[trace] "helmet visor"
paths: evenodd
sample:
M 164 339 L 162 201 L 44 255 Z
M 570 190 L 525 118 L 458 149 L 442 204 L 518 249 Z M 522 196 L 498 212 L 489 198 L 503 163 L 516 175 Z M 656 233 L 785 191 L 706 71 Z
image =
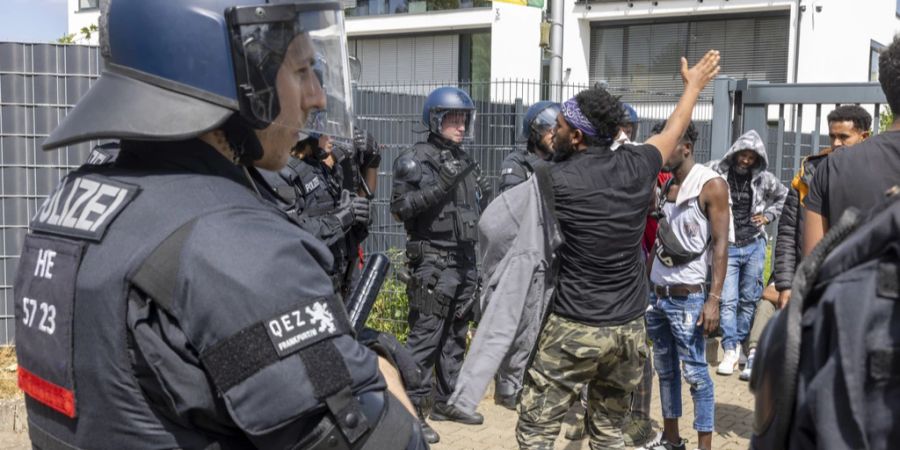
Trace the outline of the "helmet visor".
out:
M 284 2 L 267 5 L 233 8 L 226 13 L 232 40 L 232 49 L 241 115 L 257 128 L 265 128 L 274 123 L 295 128 L 298 134 L 325 134 L 337 137 L 351 137 L 353 112 L 347 48 L 342 9 L 337 1 L 309 1 L 301 3 Z M 283 114 L 295 117 L 278 117 Z
M 467 139 L 472 139 L 474 135 L 474 130 L 476 115 L 475 109 L 437 109 L 432 111 L 430 116 L 432 121 L 430 129 L 437 130 L 437 133 L 445 137 L 449 133 L 451 134 L 463 127 L 462 134 L 462 138 Z
M 551 130 L 556 124 L 557 117 L 560 113 L 560 109 L 558 105 L 551 105 L 541 111 L 533 120 L 530 127 L 533 133 L 539 138 Z

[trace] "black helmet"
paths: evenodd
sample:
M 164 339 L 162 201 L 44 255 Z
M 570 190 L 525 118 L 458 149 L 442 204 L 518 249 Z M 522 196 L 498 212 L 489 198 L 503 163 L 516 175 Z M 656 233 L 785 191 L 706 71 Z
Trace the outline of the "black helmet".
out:
M 100 34 L 101 49 L 106 65 L 101 77 L 45 141 L 42 147 L 49 149 L 93 139 L 181 140 L 221 127 L 235 112 L 247 128 L 266 128 L 281 111 L 275 87 L 278 70 L 296 36 L 304 36 L 315 55 L 308 62 L 326 95 L 328 112 L 310 111 L 306 125 L 298 124 L 297 131 L 313 129 L 335 135 L 352 136 L 352 110 L 342 9 L 339 2 L 331 0 L 314 0 L 268 3 L 264 0 L 101 0 Z
M 453 111 L 466 113 L 466 137 L 472 136 L 476 113 L 474 103 L 468 94 L 463 90 L 453 87 L 440 87 L 430 93 L 425 102 L 422 115 L 422 122 L 432 134 L 441 135 L 441 126 L 444 116 L 449 112 Z

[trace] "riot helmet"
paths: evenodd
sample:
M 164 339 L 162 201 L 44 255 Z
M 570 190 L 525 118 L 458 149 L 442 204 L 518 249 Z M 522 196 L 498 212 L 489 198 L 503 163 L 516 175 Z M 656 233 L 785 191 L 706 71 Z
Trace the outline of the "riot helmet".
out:
M 620 130 L 626 134 L 629 140 L 634 141 L 638 133 L 639 119 L 636 111 L 630 104 L 622 103 L 624 113 L 619 125 Z
M 45 150 L 99 138 L 163 141 L 188 139 L 230 124 L 251 130 L 261 130 L 271 127 L 287 127 L 298 137 L 301 132 L 352 136 L 352 109 L 342 8 L 338 1 L 312 0 L 300 2 L 279 0 L 101 0 L 101 54 L 107 64 L 100 78 L 43 144 Z M 294 97 L 303 100 L 304 76 L 323 100 L 314 108 L 280 104 L 278 91 L 279 73 L 287 90 L 296 90 Z M 291 72 L 278 70 L 286 60 L 299 61 Z
M 523 140 L 536 142 L 540 141 L 544 134 L 551 131 L 555 125 L 557 117 L 560 111 L 560 107 L 558 103 L 547 101 L 541 101 L 532 105 L 526 112 L 524 116 L 522 130 L 522 136 Z
M 474 103 L 469 95 L 463 90 L 453 87 L 440 87 L 431 92 L 428 96 L 423 107 L 422 122 L 433 135 L 442 136 L 442 124 L 445 117 L 448 113 L 457 112 L 465 114 L 465 138 L 472 138 L 476 114 Z

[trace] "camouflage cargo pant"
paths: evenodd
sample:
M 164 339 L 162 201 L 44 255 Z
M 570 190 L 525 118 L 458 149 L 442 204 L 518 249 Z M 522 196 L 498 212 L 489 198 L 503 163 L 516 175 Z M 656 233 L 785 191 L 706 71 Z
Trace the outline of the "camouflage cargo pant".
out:
M 631 403 L 631 394 L 641 380 L 644 364 L 649 352 L 646 341 L 645 322 L 643 316 L 619 326 L 594 327 L 570 321 L 552 313 L 540 336 L 537 353 L 525 377 L 524 389 L 518 407 L 519 418 L 516 433 L 520 449 L 552 449 L 561 428 L 562 420 L 584 385 L 588 384 L 588 399 L 591 416 L 589 431 L 591 449 L 626 447 L 620 429 Z

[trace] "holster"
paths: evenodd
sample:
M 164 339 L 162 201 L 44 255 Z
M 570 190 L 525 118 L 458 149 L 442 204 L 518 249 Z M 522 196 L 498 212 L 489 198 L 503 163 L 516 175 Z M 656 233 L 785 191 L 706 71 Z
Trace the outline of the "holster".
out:
M 418 311 L 422 314 L 435 315 L 441 318 L 445 318 L 449 314 L 452 304 L 453 298 L 442 294 L 433 289 L 435 284 L 425 282 L 415 276 L 411 276 L 407 289 L 410 309 Z

